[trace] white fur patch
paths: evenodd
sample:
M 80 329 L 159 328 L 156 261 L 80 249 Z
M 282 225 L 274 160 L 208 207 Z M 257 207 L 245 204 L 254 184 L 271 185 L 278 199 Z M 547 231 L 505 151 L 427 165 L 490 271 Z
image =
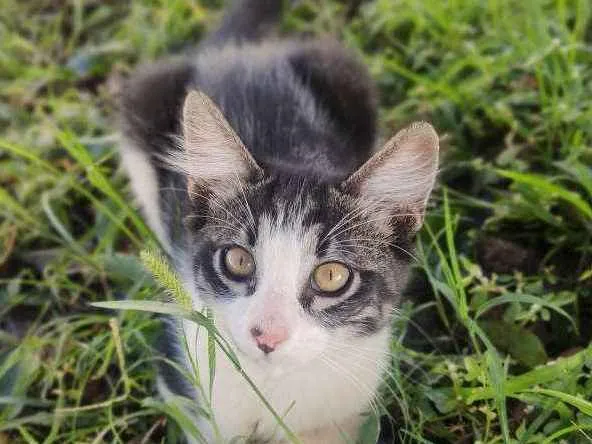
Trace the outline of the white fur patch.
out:
M 312 437 L 308 442 L 338 443 L 343 441 L 339 430 L 347 430 L 353 434 L 360 414 L 369 409 L 388 359 L 390 328 L 385 328 L 373 336 L 355 337 L 343 329 L 330 330 L 323 328 L 302 309 L 298 299 L 316 264 L 315 249 L 317 238 L 316 229 L 304 230 L 300 220 L 294 220 L 292 224 L 275 224 L 265 218 L 260 221 L 258 240 L 253 252 L 256 261 L 258 285 L 253 295 L 213 305 L 217 327 L 236 346 L 242 367 L 294 433 Z M 216 372 L 211 403 L 224 443 L 237 436 L 247 436 L 255 431 L 263 437 L 279 440 L 282 436 L 276 421 L 227 358 L 218 350 L 216 357 Z M 248 330 L 253 324 L 270 316 L 281 320 L 289 330 L 289 338 L 267 356 L 257 348 Z M 200 381 L 207 385 L 208 378 L 207 339 L 205 330 L 188 321 L 183 321 L 183 330 L 187 338 L 190 356 L 186 356 L 186 364 L 192 359 L 199 364 Z M 186 286 L 192 293 L 195 308 L 202 308 L 204 303 L 196 292 L 192 276 L 186 272 L 184 276 Z M 206 434 L 207 442 L 215 442 L 213 429 L 206 419 L 196 419 L 201 431 Z
M 300 435 L 320 429 L 332 429 L 335 443 L 342 442 L 337 427 L 343 427 L 369 409 L 387 362 L 388 342 L 390 338 L 390 329 L 386 328 L 373 336 L 352 338 L 336 335 L 331 338 L 331 345 L 320 352 L 318 357 L 301 366 L 294 366 L 287 371 L 277 372 L 273 363 L 252 361 L 239 352 L 239 357 L 242 367 L 294 433 Z M 211 405 L 224 442 L 229 442 L 233 437 L 249 435 L 254 431 L 268 438 L 275 436 L 276 440 L 282 436 L 276 421 L 228 359 L 218 350 L 216 357 L 216 372 Z M 193 357 L 199 364 L 200 377 L 204 384 L 208 382 L 207 338 L 203 328 L 198 332 L 195 324 L 185 320 L 183 326 Z M 197 420 L 201 432 L 207 436 L 207 442 L 215 442 L 211 424 L 203 417 Z
M 145 216 L 147 222 L 166 250 L 170 252 L 170 241 L 163 225 L 160 212 L 158 182 L 156 172 L 150 161 L 149 156 L 142 150 L 136 147 L 130 141 L 123 141 L 120 146 L 121 163 L 126 171 L 129 178 L 132 190 Z
M 229 309 L 226 317 L 229 321 L 226 327 L 241 350 L 255 359 L 264 359 L 274 363 L 276 372 L 281 373 L 287 367 L 304 363 L 313 358 L 318 345 L 327 340 L 326 331 L 315 322 L 304 315 L 299 299 L 302 289 L 308 284 L 309 276 L 315 266 L 315 248 L 317 236 L 315 231 L 303 231 L 301 221 L 296 220 L 286 225 L 279 223 L 275 225 L 266 217 L 259 222 L 258 239 L 253 252 L 257 268 L 257 287 L 255 293 L 247 298 L 241 298 L 225 307 Z M 253 325 L 264 329 L 286 329 L 290 338 L 267 357 L 258 349 L 249 332 Z

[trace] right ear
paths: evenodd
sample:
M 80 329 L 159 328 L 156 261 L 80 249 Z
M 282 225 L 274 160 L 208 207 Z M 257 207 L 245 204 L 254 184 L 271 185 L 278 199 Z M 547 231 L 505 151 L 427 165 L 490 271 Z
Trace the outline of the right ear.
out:
M 207 95 L 199 91 L 193 90 L 187 95 L 183 108 L 183 142 L 184 152 L 181 156 L 181 168 L 188 178 L 188 188 L 190 197 L 196 188 L 205 189 L 211 192 L 224 194 L 238 185 L 237 181 L 245 181 L 254 177 L 259 177 L 264 173 L 218 108 Z
M 384 147 L 348 178 L 343 185 L 344 189 L 357 196 L 363 205 L 370 206 L 379 225 L 388 226 L 391 220 L 403 213 L 414 221 L 410 229 L 418 231 L 423 222 L 426 204 L 434 184 L 438 168 L 439 141 L 437 133 L 431 125 L 425 122 L 417 122 L 400 131 L 386 143 Z

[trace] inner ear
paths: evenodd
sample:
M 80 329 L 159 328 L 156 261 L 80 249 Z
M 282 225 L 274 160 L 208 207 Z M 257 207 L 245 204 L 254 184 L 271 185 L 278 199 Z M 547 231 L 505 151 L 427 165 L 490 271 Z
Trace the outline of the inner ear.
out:
M 191 91 L 186 97 L 183 108 L 183 152 L 179 163 L 182 170 L 187 176 L 189 189 L 196 187 L 208 189 L 212 192 L 220 192 L 227 188 L 232 188 L 234 184 L 251 179 L 256 176 L 261 176 L 263 172 L 220 110 L 207 95 L 199 91 Z
M 407 215 L 414 220 L 413 229 L 418 231 L 423 221 L 426 204 L 434 185 L 438 164 L 439 143 L 437 134 L 432 126 L 425 122 L 417 122 L 400 131 L 385 144 L 383 148 L 347 179 L 342 185 L 344 190 L 359 197 L 360 205 L 368 205 L 367 211 L 387 223 L 390 218 Z

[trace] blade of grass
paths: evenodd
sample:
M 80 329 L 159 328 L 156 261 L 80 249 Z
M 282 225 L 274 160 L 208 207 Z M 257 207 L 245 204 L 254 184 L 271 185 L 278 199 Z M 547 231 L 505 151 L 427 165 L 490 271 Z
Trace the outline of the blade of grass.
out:
M 556 197 L 570 203 L 582 213 L 587 219 L 592 219 L 592 207 L 576 193 L 568 190 L 561 186 L 554 183 L 542 176 L 531 173 L 522 173 L 513 171 L 509 171 L 500 169 L 496 169 L 497 174 L 512 180 L 516 182 L 525 184 L 534 187 L 540 193 L 548 194 L 550 196 Z
M 492 308 L 507 303 L 518 302 L 523 303 L 536 304 L 553 310 L 568 320 L 574 328 L 576 332 L 578 331 L 577 326 L 574 320 L 566 311 L 552 303 L 546 301 L 542 298 L 537 296 L 515 293 L 508 294 L 502 295 L 489 300 L 477 307 L 474 317 L 477 319 Z
M 543 394 L 560 400 L 577 408 L 581 412 L 590 417 L 592 417 L 592 403 L 582 398 L 566 393 L 556 390 L 541 388 L 533 388 L 535 389 L 523 390 L 523 392 L 531 393 Z
M 86 149 L 77 140 L 74 135 L 66 131 L 57 131 L 56 136 L 63 146 L 85 169 L 88 180 L 94 187 L 112 200 L 125 214 L 132 222 L 142 237 L 153 241 L 158 242 L 151 231 L 137 214 L 135 210 L 131 208 L 123 197 L 113 186 L 110 181 L 101 171 L 98 165 L 97 166 Z
M 132 233 L 126 225 L 104 204 L 100 201 L 87 189 L 79 183 L 79 178 L 73 176 L 60 171 L 28 150 L 0 139 L 0 146 L 16 156 L 21 157 L 29 161 L 33 164 L 41 167 L 46 171 L 54 175 L 57 180 L 67 178 L 68 184 L 76 191 L 88 199 L 92 203 L 93 207 L 106 215 L 137 247 L 142 248 L 145 244 L 136 234 Z
M 576 425 L 569 426 L 561 429 L 546 437 L 540 444 L 548 444 L 562 442 L 559 438 L 565 435 L 582 430 L 592 430 L 592 425 L 586 424 L 574 424 Z

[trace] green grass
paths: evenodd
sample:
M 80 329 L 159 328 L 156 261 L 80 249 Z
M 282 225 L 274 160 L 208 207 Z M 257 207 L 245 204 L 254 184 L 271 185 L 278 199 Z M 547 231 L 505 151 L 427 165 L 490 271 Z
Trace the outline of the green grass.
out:
M 589 442 L 592 436 L 592 258 L 592 6 L 588 0 L 527 1 L 491 0 L 374 0 L 356 9 L 336 1 L 307 0 L 285 18 L 284 30 L 335 34 L 365 59 L 381 91 L 381 123 L 385 136 L 419 117 L 433 122 L 442 137 L 441 175 L 425 227 L 419 237 L 415 274 L 392 341 L 393 360 L 378 405 L 395 424 L 404 442 Z M 105 311 L 88 305 L 123 297 L 154 300 L 164 293 L 143 266 L 139 253 L 155 241 L 131 205 L 125 178 L 117 170 L 113 97 L 117 80 L 139 63 L 190 47 L 220 16 L 221 1 L 156 0 L 128 2 L 3 0 L 0 10 L 0 412 L 0 443 L 176 442 L 180 434 L 174 420 L 184 421 L 175 404 L 165 405 L 155 396 L 153 340 L 159 325 L 149 314 L 136 311 Z M 366 436 L 375 431 L 369 421 Z

